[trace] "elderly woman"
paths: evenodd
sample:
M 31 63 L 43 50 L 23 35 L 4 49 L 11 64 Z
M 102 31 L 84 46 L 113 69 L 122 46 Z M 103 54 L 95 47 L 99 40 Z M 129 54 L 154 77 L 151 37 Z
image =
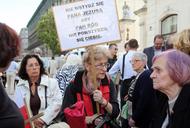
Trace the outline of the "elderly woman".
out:
M 106 48 L 100 47 L 95 47 L 94 49 L 85 53 L 84 54 L 83 62 L 85 70 L 77 72 L 77 73 L 73 82 L 67 87 L 63 101 L 63 104 L 62 109 L 63 111 L 66 107 L 70 106 L 78 101 L 77 94 L 79 94 L 82 96 L 79 98 L 83 99 L 85 108 L 85 117 L 86 115 L 85 124 L 86 122 L 88 128 L 94 128 L 98 123 L 99 118 L 96 120 L 95 118 L 97 114 L 98 109 L 97 108 L 98 106 L 100 114 L 104 114 L 108 113 L 109 114 L 111 118 L 115 118 L 118 116 L 119 112 L 119 108 L 118 101 L 116 95 L 116 90 L 114 84 L 106 74 L 107 69 L 108 65 L 108 52 Z M 93 75 L 95 79 L 96 84 L 97 83 L 96 88 L 93 82 Z M 63 114 L 62 114 L 62 120 L 63 118 Z
M 46 75 L 42 60 L 36 55 L 26 55 L 23 59 L 21 63 L 20 69 L 18 73 L 18 74 L 21 79 L 17 85 L 16 88 L 15 95 L 15 99 L 16 101 L 20 99 L 21 98 L 26 98 L 28 102 L 32 115 L 36 115 L 41 112 L 45 113 L 42 117 L 38 118 L 33 121 L 35 126 L 35 127 L 40 128 L 47 125 L 51 124 L 53 120 L 57 115 L 58 114 L 61 107 L 62 99 L 61 93 L 58 86 L 56 79 L 50 78 Z
M 131 83 L 131 85 L 128 92 L 128 98 L 127 102 L 129 105 L 130 107 L 130 103 L 132 103 L 132 107 L 131 111 L 129 108 L 129 113 L 131 116 L 129 119 L 129 126 L 133 127 L 144 128 L 148 128 L 150 127 L 150 123 L 153 117 L 153 114 L 155 110 L 156 94 L 154 89 L 153 88 L 153 84 L 151 79 L 150 76 L 151 73 L 150 70 L 143 68 L 146 67 L 147 62 L 147 58 L 146 54 L 139 52 L 137 52 L 133 54 L 131 62 L 133 69 L 133 70 L 137 72 L 137 74 L 135 78 Z
M 158 112 L 153 124 L 154 124 L 154 128 L 189 128 L 190 126 L 190 57 L 182 52 L 177 50 L 171 50 L 162 53 L 158 55 L 153 58 L 153 67 L 152 65 L 153 73 L 152 71 L 151 77 L 153 80 L 153 85 L 154 89 L 158 90 L 164 94 L 166 94 L 157 98 L 159 98 L 159 104 L 157 105 L 158 109 Z
M 0 72 L 4 72 L 9 66 L 13 58 L 19 55 L 20 47 L 20 40 L 18 36 L 14 30 L 5 24 L 1 23 L 0 24 Z M 0 121 L 0 126 L 4 128 L 24 128 L 24 120 L 19 110 L 19 109 L 14 102 L 10 99 L 5 90 L 2 81 L 1 77 L 0 80 Z

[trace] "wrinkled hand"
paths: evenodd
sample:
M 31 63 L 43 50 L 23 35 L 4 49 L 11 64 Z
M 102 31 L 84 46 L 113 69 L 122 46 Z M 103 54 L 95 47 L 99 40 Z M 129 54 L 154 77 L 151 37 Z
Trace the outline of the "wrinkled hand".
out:
M 94 124 L 97 126 L 99 123 L 103 121 L 103 117 L 101 116 L 99 117 L 94 120 Z
M 130 127 L 135 127 L 135 121 L 131 118 L 130 118 L 128 123 Z
M 92 115 L 94 116 L 86 116 L 85 120 L 86 124 L 92 124 L 93 120 L 99 115 L 97 114 Z
M 93 97 L 94 101 L 98 102 L 100 104 L 104 103 L 103 102 L 102 92 L 100 90 L 97 90 L 93 91 Z
M 44 128 L 42 127 L 46 124 L 45 123 L 42 119 L 38 118 L 39 119 L 36 119 L 33 121 L 35 128 Z

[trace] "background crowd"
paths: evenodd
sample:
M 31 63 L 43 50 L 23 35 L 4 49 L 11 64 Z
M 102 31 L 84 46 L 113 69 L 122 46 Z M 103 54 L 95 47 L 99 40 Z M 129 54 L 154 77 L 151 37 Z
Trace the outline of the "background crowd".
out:
M 164 43 L 164 38 L 160 34 L 153 36 L 153 46 L 145 48 L 143 51 L 138 51 L 139 42 L 135 39 L 131 39 L 127 41 L 124 47 L 126 52 L 122 55 L 118 57 L 118 49 L 117 44 L 111 44 L 107 47 L 103 46 L 97 46 L 89 47 L 82 55 L 78 55 L 71 52 L 67 53 L 64 57 L 47 59 L 47 57 L 42 57 L 42 49 L 36 48 L 33 52 L 23 57 L 19 64 L 14 58 L 19 55 L 20 45 L 20 41 L 18 36 L 14 30 L 5 24 L 0 23 L 0 71 L 1 75 L 0 92 L 0 100 L 4 103 L 0 105 L 0 124 L 8 128 L 24 128 L 24 121 L 23 116 L 19 110 L 19 101 L 25 99 L 29 115 L 34 116 L 38 115 L 42 113 L 40 117 L 33 119 L 31 125 L 37 128 L 50 127 L 68 127 L 75 128 L 77 123 L 83 123 L 82 127 L 93 128 L 98 126 L 106 128 L 111 127 L 134 128 L 185 128 L 190 127 L 190 53 L 190 29 L 183 30 L 182 32 L 173 36 Z M 76 124 L 70 122 L 66 114 L 65 109 L 76 104 L 83 100 L 84 111 L 83 121 L 78 120 Z M 13 101 L 8 96 L 13 95 Z

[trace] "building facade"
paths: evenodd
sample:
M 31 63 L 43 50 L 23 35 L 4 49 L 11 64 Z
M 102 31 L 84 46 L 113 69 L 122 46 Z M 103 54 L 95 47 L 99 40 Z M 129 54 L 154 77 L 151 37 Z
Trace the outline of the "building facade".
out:
M 166 40 L 171 36 L 182 31 L 183 29 L 190 28 L 190 14 L 189 16 L 190 8 L 190 4 L 188 0 L 144 0 L 145 5 L 141 8 L 135 11 L 135 14 L 139 16 L 140 20 L 139 22 L 140 32 L 140 42 L 142 42 L 144 48 L 145 47 L 153 45 L 153 39 L 156 34 L 162 34 Z
M 181 1 L 175 0 L 116 0 L 116 2 L 118 13 L 118 17 L 121 35 L 122 38 L 119 44 L 118 42 L 119 51 L 124 52 L 124 45 L 127 40 L 134 38 L 138 40 L 140 45 L 139 51 L 146 47 L 153 45 L 153 39 L 156 34 L 162 34 L 166 40 L 172 35 L 181 31 L 186 28 L 190 28 L 190 14 L 189 16 L 190 8 L 190 4 L 188 0 L 179 0 Z M 37 38 L 36 32 L 35 30 L 37 23 L 42 15 L 50 8 L 53 6 L 63 4 L 79 1 L 80 0 L 43 0 L 39 6 L 30 20 L 27 26 L 28 30 L 28 37 L 29 39 L 28 50 L 32 50 L 36 47 L 41 47 L 44 52 L 44 54 L 48 54 L 48 49 L 41 44 Z
M 135 15 L 133 12 L 138 9 L 144 4 L 143 0 L 115 0 L 116 2 L 118 13 L 118 17 L 121 35 L 122 38 L 120 42 L 116 42 L 118 43 L 119 50 L 120 52 L 124 52 L 124 45 L 126 42 L 128 40 L 132 38 L 139 40 L 139 16 Z M 47 10 L 53 6 L 63 4 L 79 1 L 80 0 L 42 0 L 42 1 L 37 9 L 34 13 L 27 25 L 28 31 L 28 39 L 29 43 L 28 44 L 28 48 L 26 48 L 30 51 L 33 51 L 34 48 L 39 47 L 42 49 L 44 55 L 46 55 L 46 56 L 50 54 L 50 50 L 46 47 L 39 41 L 37 37 L 36 28 L 37 24 L 40 19 L 40 18 Z
M 47 47 L 42 44 L 37 37 L 36 27 L 38 22 L 43 14 L 48 11 L 48 9 L 52 7 L 53 6 L 60 5 L 62 2 L 62 0 L 42 0 L 42 1 L 35 12 L 34 13 L 27 25 L 28 31 L 28 46 L 27 50 L 31 52 L 34 48 L 39 47 L 42 49 L 43 53 L 43 55 L 48 55 L 50 51 Z

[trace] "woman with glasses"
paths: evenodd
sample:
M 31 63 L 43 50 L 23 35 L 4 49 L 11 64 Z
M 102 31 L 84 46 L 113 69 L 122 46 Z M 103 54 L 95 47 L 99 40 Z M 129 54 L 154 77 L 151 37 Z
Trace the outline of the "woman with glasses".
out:
M 99 115 L 102 114 L 109 114 L 111 119 L 112 118 L 116 118 L 118 116 L 119 112 L 119 106 L 116 95 L 116 90 L 114 85 L 107 74 L 106 75 L 107 69 L 108 65 L 109 67 L 108 60 L 108 53 L 109 53 L 107 49 L 103 47 L 94 47 L 93 51 L 88 49 L 86 53 L 84 53 L 83 60 L 84 70 L 82 71 L 78 71 L 73 82 L 67 87 L 63 101 L 62 108 L 62 112 L 63 112 L 65 108 L 74 104 L 81 99 L 77 98 L 77 95 L 80 94 L 80 98 L 84 101 L 85 115 L 85 122 L 88 128 L 93 128 L 97 125 L 102 121 L 101 118 L 95 118 Z M 64 121 L 64 113 L 62 113 L 61 117 Z M 106 124 L 108 125 L 104 125 L 104 127 L 106 127 L 111 124 Z M 93 82 L 93 77 L 95 78 L 95 82 Z
M 29 110 L 30 110 L 33 116 L 34 116 L 42 112 L 45 114 L 39 118 L 35 119 L 33 122 L 35 127 L 37 128 L 41 128 L 52 123 L 53 119 L 57 116 L 61 107 L 62 99 L 61 93 L 58 86 L 56 79 L 51 78 L 46 75 L 42 60 L 40 59 L 38 55 L 37 55 L 31 54 L 33 55 L 27 55 L 23 58 L 18 74 L 21 79 L 17 85 L 16 87 L 15 96 L 15 100 L 17 103 L 17 100 L 26 98 L 30 108 Z
M 151 73 L 150 70 L 143 68 L 146 67 L 147 61 L 147 55 L 141 52 L 137 52 L 133 54 L 131 62 L 133 69 L 133 70 L 137 72 L 137 74 L 135 78 L 131 83 L 128 93 L 127 97 L 126 97 L 128 106 L 130 106 L 128 112 L 129 116 L 128 121 L 130 127 L 147 128 L 151 127 L 150 126 L 150 123 L 153 117 L 153 112 L 154 114 L 155 108 L 156 96 L 155 91 L 153 88 L 153 84 L 151 79 L 150 76 Z

